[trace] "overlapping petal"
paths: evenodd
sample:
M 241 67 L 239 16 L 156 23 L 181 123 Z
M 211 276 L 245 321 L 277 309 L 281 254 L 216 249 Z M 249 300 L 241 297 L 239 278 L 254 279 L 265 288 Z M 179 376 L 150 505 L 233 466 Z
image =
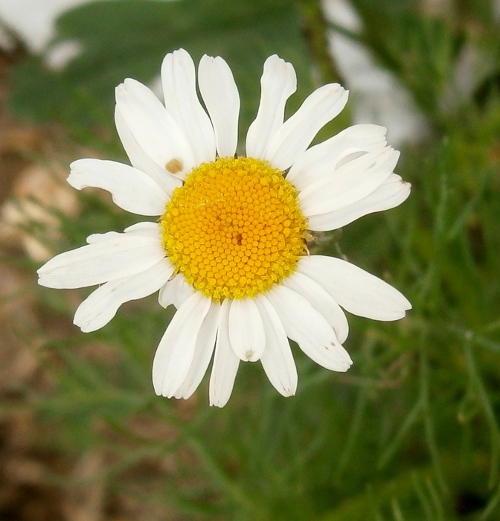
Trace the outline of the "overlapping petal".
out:
M 334 331 L 327 321 L 303 296 L 284 286 L 276 285 L 266 295 L 279 317 L 288 337 L 295 341 L 304 352 L 308 356 L 318 364 L 328 369 L 342 372 L 347 371 L 352 362 L 348 354 L 338 341 Z
M 127 79 L 116 88 L 116 101 L 118 110 L 129 131 L 147 156 L 166 171 L 183 178 L 197 165 L 187 137 L 172 116 L 149 88 L 134 79 Z
M 193 359 L 188 372 L 184 381 L 175 394 L 175 398 L 188 398 L 192 395 L 199 385 L 205 374 L 214 350 L 217 332 L 219 325 L 220 304 L 213 302 L 201 326 L 197 339 Z
M 122 233 L 115 235 L 107 240 L 101 240 L 73 250 L 57 255 L 38 270 L 39 282 L 42 286 L 61 289 L 67 289 L 85 287 L 103 283 L 108 281 L 130 276 L 147 270 L 166 256 L 159 237 L 155 238 L 143 235 Z
M 356 315 L 377 320 L 386 321 L 396 320 L 404 317 L 407 310 L 411 309 L 411 303 L 396 289 L 382 280 L 354 265 L 341 259 L 319 255 L 314 255 L 309 257 L 303 257 L 300 262 L 300 271 L 318 283 L 346 310 Z
M 153 362 L 153 369 L 152 373 L 153 383 L 156 394 L 166 397 L 174 397 L 186 378 L 193 361 L 198 339 L 202 325 L 211 307 L 211 301 L 197 291 L 178 309 L 159 343 Z
M 390 209 L 399 205 L 407 199 L 410 194 L 411 188 L 410 183 L 404 182 L 400 176 L 396 174 L 392 174 L 378 187 L 370 194 L 347 206 L 327 213 L 308 216 L 308 225 L 310 230 L 319 231 L 335 230 L 352 222 L 365 215 Z
M 218 407 L 223 407 L 227 402 L 231 394 L 239 365 L 240 360 L 232 348 L 229 336 L 229 323 L 230 299 L 225 299 L 221 306 L 219 318 L 219 325 L 216 342 L 213 365 L 209 385 L 209 400 L 210 404 Z
M 196 164 L 215 160 L 216 150 L 215 136 L 211 121 L 200 103 L 196 90 L 196 80 L 195 67 L 191 57 L 183 48 L 166 55 L 163 61 L 161 69 L 161 76 L 166 107 L 184 133 L 189 139 Z
M 276 311 L 263 294 L 256 299 L 256 303 L 262 318 L 265 334 L 265 348 L 260 359 L 265 372 L 269 380 L 279 393 L 285 396 L 291 396 L 295 394 L 297 387 L 298 379 L 297 370 L 286 334 L 285 330 Z
M 321 178 L 326 177 L 325 182 L 335 175 L 335 171 L 341 161 L 360 153 L 378 149 L 382 150 L 386 144 L 386 129 L 381 126 L 369 124 L 358 124 L 345 129 L 329 139 L 306 150 L 292 165 L 287 175 L 287 180 L 295 185 L 300 192 L 310 184 L 317 181 Z
M 159 294 L 159 302 L 161 306 L 165 308 L 172 304 L 178 309 L 194 292 L 194 288 L 188 284 L 182 274 L 177 274 L 162 287 Z
M 90 332 L 100 329 L 112 319 L 121 305 L 126 302 L 143 298 L 159 290 L 172 274 L 174 268 L 168 260 L 164 258 L 152 267 L 140 273 L 108 282 L 98 288 L 79 305 L 74 317 L 74 324 L 80 327 L 83 332 Z
M 358 201 L 367 196 L 379 187 L 393 172 L 399 157 L 399 152 L 387 147 L 381 150 L 371 151 L 355 158 L 339 167 L 329 179 L 322 177 L 299 193 L 301 208 L 306 217 L 319 214 L 331 212 L 347 206 Z
M 128 227 L 123 231 L 129 234 L 136 234 L 141 236 L 145 236 L 153 238 L 160 239 L 161 237 L 161 232 L 159 227 L 157 223 L 151 222 L 140 222 L 132 225 Z
M 338 84 L 328 84 L 316 90 L 307 98 L 296 112 L 275 131 L 267 147 L 265 155 L 262 159 L 268 160 L 274 167 L 284 171 L 289 168 L 308 147 L 319 130 L 341 112 L 347 102 L 347 91 Z
M 181 180 L 173 175 L 169 174 L 165 169 L 165 165 L 159 165 L 150 157 L 146 153 L 132 133 L 127 125 L 125 120 L 120 111 L 118 105 L 115 108 L 115 122 L 118 134 L 125 151 L 132 165 L 139 170 L 151 177 L 170 197 L 173 191 L 176 187 L 181 186 Z
M 145 173 L 130 166 L 111 161 L 95 159 L 81 159 L 71 163 L 71 171 L 67 180 L 69 184 L 78 189 L 89 187 L 101 188 L 110 192 L 115 203 L 123 209 L 132 213 L 147 216 L 154 216 L 161 215 L 165 210 L 165 203 L 169 197 L 158 183 Z
M 349 330 L 347 319 L 344 313 L 336 301 L 318 284 L 312 279 L 300 271 L 301 262 L 299 261 L 296 272 L 283 281 L 283 285 L 306 298 L 311 305 L 325 318 L 333 329 L 339 342 L 343 343 L 347 338 Z

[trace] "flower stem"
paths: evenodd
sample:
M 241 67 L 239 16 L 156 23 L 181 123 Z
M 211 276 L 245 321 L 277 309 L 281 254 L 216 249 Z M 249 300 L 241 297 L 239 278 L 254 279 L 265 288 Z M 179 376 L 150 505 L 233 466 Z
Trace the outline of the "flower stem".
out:
M 329 51 L 328 34 L 328 24 L 326 20 L 319 0 L 298 0 L 298 6 L 301 12 L 303 23 L 303 34 L 310 53 L 317 67 L 317 72 L 319 75 L 318 81 L 323 84 L 325 83 L 338 82 L 342 83 L 340 74 L 336 67 L 332 57 Z

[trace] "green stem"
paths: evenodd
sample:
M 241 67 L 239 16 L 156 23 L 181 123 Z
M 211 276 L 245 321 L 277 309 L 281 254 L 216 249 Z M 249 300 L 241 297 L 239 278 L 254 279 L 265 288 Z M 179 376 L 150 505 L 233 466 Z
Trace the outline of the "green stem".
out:
M 318 0 L 298 0 L 298 5 L 302 15 L 303 23 L 303 34 L 310 53 L 317 67 L 320 77 L 320 82 L 323 83 L 341 82 L 341 76 L 335 65 L 332 57 L 329 52 L 328 33 L 329 27 Z

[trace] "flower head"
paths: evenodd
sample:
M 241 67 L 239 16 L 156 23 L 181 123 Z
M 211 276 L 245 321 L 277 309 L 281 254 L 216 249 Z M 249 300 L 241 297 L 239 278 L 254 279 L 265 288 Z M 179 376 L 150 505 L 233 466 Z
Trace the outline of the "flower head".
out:
M 330 84 L 313 91 L 294 115 L 284 121 L 285 102 L 297 87 L 293 66 L 274 55 L 266 60 L 261 81 L 261 98 L 258 112 L 246 135 L 246 156 L 236 156 L 240 97 L 230 69 L 223 59 L 204 56 L 199 63 L 197 82 L 206 111 L 197 96 L 195 66 L 188 52 L 181 49 L 165 56 L 162 67 L 163 103 L 143 84 L 127 78 L 116 90 L 115 124 L 132 166 L 98 159 L 82 159 L 72 163 L 68 182 L 77 189 L 91 186 L 109 190 L 116 205 L 135 214 L 158 217 L 155 222 L 141 222 L 124 230 L 88 236 L 88 245 L 56 256 L 39 269 L 39 284 L 54 288 L 73 288 L 100 285 L 78 308 L 73 321 L 85 332 L 98 330 L 111 320 L 122 303 L 158 292 L 161 306 L 173 305 L 178 309 L 160 341 L 153 363 L 153 385 L 159 396 L 187 398 L 196 390 L 213 358 L 210 386 L 210 403 L 221 407 L 229 400 L 240 361 L 260 361 L 272 385 L 285 397 L 295 394 L 298 376 L 288 340 L 293 339 L 310 358 L 327 369 L 345 372 L 353 362 L 342 345 L 349 333 L 345 311 L 375 320 L 397 320 L 412 306 L 401 293 L 380 279 L 341 259 L 308 253 L 307 231 L 335 230 L 364 215 L 397 206 L 407 198 L 411 187 L 393 172 L 399 153 L 386 145 L 384 128 L 373 125 L 356 125 L 315 146 L 309 147 L 318 130 L 340 113 L 347 101 L 347 92 L 339 84 Z

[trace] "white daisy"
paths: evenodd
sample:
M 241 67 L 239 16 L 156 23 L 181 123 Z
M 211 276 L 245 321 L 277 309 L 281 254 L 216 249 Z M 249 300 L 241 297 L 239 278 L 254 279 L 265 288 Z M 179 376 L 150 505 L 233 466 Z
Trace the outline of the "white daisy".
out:
M 39 269 L 39 284 L 53 288 L 75 288 L 100 285 L 78 308 L 73 322 L 85 332 L 98 330 L 113 318 L 121 304 L 158 292 L 161 306 L 173 305 L 178 309 L 160 341 L 153 363 L 153 385 L 158 396 L 187 398 L 197 389 L 213 356 L 209 395 L 211 404 L 222 407 L 229 400 L 240 361 L 260 361 L 272 385 L 285 397 L 295 394 L 298 376 L 288 340 L 293 339 L 310 358 L 327 369 L 345 372 L 353 362 L 342 345 L 349 332 L 344 310 L 363 317 L 385 321 L 400 319 L 411 306 L 407 299 L 390 285 L 342 259 L 309 254 L 306 244 L 307 230 L 320 231 L 337 229 L 364 215 L 397 206 L 407 198 L 411 187 L 393 172 L 399 153 L 386 145 L 385 128 L 373 125 L 355 125 L 322 143 L 308 148 L 318 131 L 341 112 L 347 101 L 347 92 L 338 84 L 325 85 L 312 93 L 293 116 L 284 121 L 285 102 L 297 88 L 294 66 L 273 55 L 264 62 L 259 111 L 246 136 L 246 157 L 235 157 L 240 99 L 231 70 L 223 58 L 203 56 L 198 67 L 198 85 L 206 112 L 197 95 L 195 66 L 187 51 L 179 50 L 165 56 L 161 71 L 165 105 L 143 84 L 128 78 L 116 90 L 116 127 L 132 166 L 98 159 L 82 159 L 72 163 L 68 182 L 78 190 L 89 186 L 109 190 L 116 205 L 134 214 L 160 217 L 156 222 L 141 222 L 123 231 L 89 235 L 86 246 L 56 256 Z

